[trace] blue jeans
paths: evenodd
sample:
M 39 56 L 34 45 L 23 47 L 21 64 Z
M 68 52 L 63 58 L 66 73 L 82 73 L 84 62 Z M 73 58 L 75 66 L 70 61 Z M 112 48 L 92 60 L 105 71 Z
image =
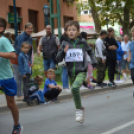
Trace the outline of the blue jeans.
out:
M 68 88 L 69 88 L 69 81 L 68 74 L 66 66 L 63 66 L 62 81 L 63 85 L 63 89 Z
M 44 59 L 44 64 L 43 62 L 44 67 L 44 71 L 46 71 L 50 69 L 55 69 L 55 65 L 56 65 L 53 58 L 49 59 Z

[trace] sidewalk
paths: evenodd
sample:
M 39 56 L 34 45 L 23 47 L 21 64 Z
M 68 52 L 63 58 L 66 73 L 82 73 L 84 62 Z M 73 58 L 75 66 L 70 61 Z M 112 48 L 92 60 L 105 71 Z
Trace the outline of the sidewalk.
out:
M 90 90 L 82 86 L 80 90 L 81 91 L 81 95 L 88 95 L 96 93 L 105 91 L 110 90 L 114 89 L 112 88 L 108 88 L 110 87 L 104 88 L 100 88 L 96 87 L 94 90 Z M 0 95 L 0 113 L 2 113 L 8 111 L 9 111 L 9 110 L 6 105 L 6 100 L 4 95 Z M 116 89 L 125 88 L 131 86 L 132 86 L 132 81 L 133 80 L 129 79 L 125 82 L 120 84 L 117 84 L 117 88 L 116 86 L 115 91 Z M 62 100 L 68 99 L 72 97 L 71 93 L 68 93 L 62 92 L 59 97 L 59 98 L 57 99 Z M 23 108 L 27 108 L 30 106 L 27 106 L 27 104 L 23 102 L 19 101 L 16 101 L 17 105 L 18 105 L 19 109 Z M 104 81 L 107 82 L 109 81 Z M 35 103 L 34 106 L 36 105 Z

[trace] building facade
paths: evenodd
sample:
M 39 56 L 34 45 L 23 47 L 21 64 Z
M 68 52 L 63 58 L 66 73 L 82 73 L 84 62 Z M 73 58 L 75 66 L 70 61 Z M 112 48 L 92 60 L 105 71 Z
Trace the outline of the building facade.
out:
M 83 8 L 83 10 L 81 7 L 81 12 L 79 18 L 78 18 L 80 22 L 87 22 L 91 23 L 89 22 L 93 23 L 94 22 L 92 17 L 90 9 L 89 5 L 88 4 L 88 0 L 80 0 L 78 1 L 81 5 L 82 2 L 83 7 L 89 7 L 89 8 L 85 8 L 87 9 Z
M 49 7 L 49 0 L 16 0 L 17 13 L 19 17 L 20 21 L 19 23 L 18 21 L 18 27 L 19 31 L 25 30 L 24 29 L 24 25 L 28 22 L 29 22 L 33 23 L 34 27 L 34 32 L 37 32 L 43 30 L 45 26 L 44 17 L 43 7 L 46 3 Z M 68 5 L 64 0 L 60 0 L 61 4 L 61 24 L 63 28 L 64 26 L 64 25 L 67 21 L 71 19 L 72 20 L 77 20 L 77 10 L 75 1 L 73 5 Z M 7 19 L 8 13 L 13 13 L 13 0 L 0 0 L 0 17 Z M 55 4 L 56 6 L 56 0 L 53 0 L 54 9 L 54 13 L 56 13 L 57 10 Z M 7 28 L 14 28 L 14 24 L 11 23 L 10 25 L 9 22 Z M 57 28 L 57 22 L 55 18 L 54 23 L 55 28 Z

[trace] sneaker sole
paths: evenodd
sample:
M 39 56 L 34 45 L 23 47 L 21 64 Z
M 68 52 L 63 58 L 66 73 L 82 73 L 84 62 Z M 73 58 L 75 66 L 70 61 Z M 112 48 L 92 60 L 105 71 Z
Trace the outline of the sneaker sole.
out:
M 83 119 L 79 121 L 75 121 L 77 122 L 82 123 L 84 122 L 84 119 Z
M 22 126 L 21 125 L 21 130 L 20 134 L 23 134 L 24 127 Z

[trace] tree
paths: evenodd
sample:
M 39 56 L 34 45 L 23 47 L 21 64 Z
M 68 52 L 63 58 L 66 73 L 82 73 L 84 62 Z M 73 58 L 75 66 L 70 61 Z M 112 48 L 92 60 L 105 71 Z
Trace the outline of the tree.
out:
M 108 18 L 111 25 L 114 25 L 115 22 L 119 23 L 123 28 L 123 33 L 126 34 L 130 34 L 130 29 L 133 27 L 134 23 L 134 0 L 88 0 L 88 7 L 84 7 L 82 8 L 87 8 L 91 7 L 92 16 L 94 20 L 96 31 L 99 31 L 100 29 L 100 24 L 102 25 L 106 25 L 106 18 Z

